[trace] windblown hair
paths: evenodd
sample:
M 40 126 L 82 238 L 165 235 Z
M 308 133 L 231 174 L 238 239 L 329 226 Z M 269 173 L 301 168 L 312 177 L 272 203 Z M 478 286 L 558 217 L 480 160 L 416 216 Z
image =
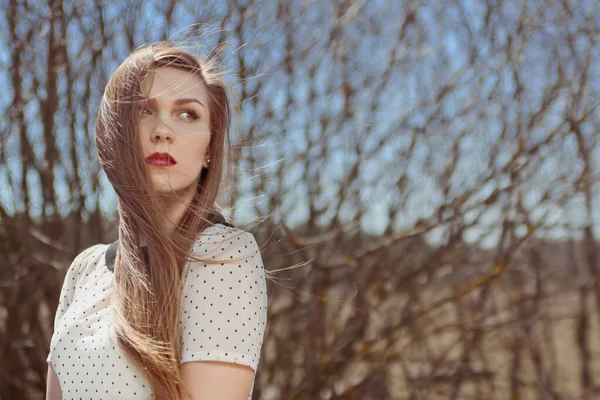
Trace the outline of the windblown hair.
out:
M 226 160 L 231 160 L 229 137 L 232 115 L 230 93 L 220 74 L 214 56 L 201 60 L 168 42 L 159 42 L 137 49 L 119 66 L 107 84 L 97 117 L 96 132 L 96 145 L 101 165 L 118 196 L 119 230 L 119 245 L 114 270 L 115 288 L 113 294 L 113 325 L 120 345 L 129 361 L 149 383 L 156 399 L 178 399 L 183 390 L 189 393 L 189 389 L 184 387 L 180 369 L 181 351 L 181 335 L 180 312 L 182 275 L 193 244 L 206 228 L 218 223 L 231 226 L 215 208 Z M 211 160 L 209 168 L 203 169 L 192 202 L 171 232 L 166 230 L 159 196 L 153 192 L 138 135 L 139 114 L 138 110 L 139 102 L 144 100 L 142 86 L 146 79 L 152 79 L 154 70 L 163 67 L 176 68 L 198 76 L 207 87 L 211 138 L 207 153 Z M 147 264 L 141 252 L 142 238 L 145 242 L 149 259 Z M 222 261 L 212 258 L 201 262 L 216 263 Z

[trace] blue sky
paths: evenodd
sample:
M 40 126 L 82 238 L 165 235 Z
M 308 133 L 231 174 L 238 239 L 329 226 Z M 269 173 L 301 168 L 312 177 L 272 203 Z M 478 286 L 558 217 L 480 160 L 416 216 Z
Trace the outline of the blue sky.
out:
M 306 192 L 318 186 L 323 190 L 321 204 L 333 203 L 332 183 L 343 181 L 356 156 L 353 148 L 369 151 L 383 135 L 391 135 L 386 145 L 361 166 L 360 177 L 373 184 L 361 192 L 359 198 L 369 210 L 360 223 L 367 232 L 378 233 L 387 225 L 387 208 L 399 195 L 408 197 L 407 207 L 401 212 L 394 226 L 398 229 L 411 227 L 417 219 L 430 216 L 442 199 L 437 184 L 425 170 L 440 171 L 445 168 L 449 152 L 462 130 L 470 132 L 462 141 L 458 172 L 452 179 L 452 188 L 456 193 L 478 183 L 477 178 L 486 173 L 490 147 L 497 139 L 502 127 L 497 121 L 506 121 L 501 112 L 518 116 L 523 112 L 508 101 L 514 89 L 510 75 L 485 75 L 476 85 L 469 83 L 445 100 L 440 110 L 432 109 L 427 96 L 435 96 L 440 87 L 452 78 L 473 79 L 468 73 L 456 75 L 468 57 L 465 45 L 467 30 L 449 29 L 447 21 L 458 18 L 458 9 L 420 8 L 417 18 L 427 29 L 424 42 L 417 45 L 409 41 L 396 54 L 397 58 L 406 57 L 407 62 L 398 62 L 387 84 L 378 92 L 359 86 L 365 76 L 377 83 L 389 59 L 404 11 L 398 3 L 380 0 L 347 12 L 357 15 L 356 19 L 344 26 L 343 37 L 353 46 L 345 65 L 333 60 L 332 53 L 308 52 L 304 63 L 295 63 L 291 81 L 279 65 L 283 53 L 285 25 L 272 21 L 273 12 L 257 12 L 255 27 L 243 32 L 247 44 L 243 52 L 249 65 L 256 67 L 258 76 L 247 83 L 250 90 L 261 81 L 261 95 L 267 99 L 259 101 L 255 110 L 251 102 L 245 102 L 242 124 L 256 127 L 258 134 L 270 133 L 265 140 L 255 143 L 253 152 L 262 160 L 258 170 L 247 171 L 242 163 L 241 186 L 250 190 L 237 204 L 239 223 L 254 218 L 253 205 L 258 203 L 263 214 L 269 213 L 267 198 L 252 191 L 256 179 L 265 179 L 267 190 L 274 190 L 274 172 L 285 167 L 284 180 L 289 192 L 283 204 L 291 210 L 285 217 L 288 224 L 302 223 L 308 211 Z M 100 92 L 108 77 L 128 53 L 125 40 L 118 39 L 105 52 L 112 55 L 92 77 L 96 89 L 91 98 L 81 98 L 85 82 L 75 87 L 75 105 L 78 109 L 75 147 L 84 160 L 80 163 L 84 193 L 92 193 L 91 175 L 98 167 L 92 137 L 86 137 L 84 116 L 88 112 L 93 118 L 87 122 L 87 130 L 92 133 Z M 342 121 L 340 131 L 326 131 L 328 154 L 323 163 L 310 165 L 309 180 L 298 182 L 304 164 L 288 162 L 306 148 L 307 140 L 315 141 L 317 150 L 321 132 L 318 120 L 325 115 L 335 124 L 343 113 L 343 99 L 335 87 L 341 82 L 345 67 L 351 83 L 357 85 L 352 121 Z M 572 178 L 580 165 L 567 165 L 578 158 L 574 141 L 568 138 L 553 145 L 556 155 L 539 165 L 529 185 L 523 189 L 525 202 L 533 206 L 543 190 L 563 172 Z M 535 109 L 541 100 L 540 91 L 551 77 L 544 68 L 552 54 L 543 47 L 533 47 L 525 53 L 526 102 L 517 106 Z M 305 40 L 296 45 L 315 44 L 317 50 L 325 49 L 329 26 L 324 24 L 333 12 L 327 5 L 305 9 L 301 22 L 292 29 Z M 165 23 L 155 11 L 154 2 L 145 2 L 142 10 L 128 9 L 124 20 L 137 17 L 144 29 L 135 37 L 138 45 L 161 38 Z M 581 196 L 575 196 L 564 205 L 543 207 L 532 215 L 548 213 L 542 218 L 575 221 L 580 225 L 586 223 Z M 420 126 L 431 113 L 440 125 L 428 126 L 431 139 L 419 140 L 410 162 L 402 162 L 397 156 L 410 144 L 410 133 L 397 128 L 407 121 L 413 126 Z M 218 23 L 221 2 L 212 10 L 175 9 L 175 26 L 169 31 L 171 38 L 177 37 L 205 15 L 212 15 Z M 27 133 L 38 159 L 43 159 L 45 141 L 37 139 L 41 133 L 38 101 L 32 101 L 25 107 L 26 118 L 31 120 Z M 6 166 L 0 166 L 0 186 L 7 186 L 8 175 L 19 181 L 23 170 L 15 147 L 16 133 L 11 129 L 7 145 L 9 156 Z M 479 105 L 476 109 L 486 114 L 467 113 L 465 118 L 453 117 L 475 95 L 482 96 L 499 79 L 498 94 L 508 96 L 496 103 Z M 543 140 L 552 128 L 558 125 L 570 100 L 566 97 L 555 105 L 556 109 L 538 128 L 528 131 L 530 144 Z M 116 199 L 111 184 L 100 174 L 101 209 L 107 217 L 115 217 Z M 483 28 L 481 21 L 484 10 L 477 1 L 464 0 L 464 10 L 474 33 Z M 66 177 L 73 173 L 68 164 L 66 170 L 57 169 L 55 189 L 63 206 L 59 212 L 68 214 Z M 67 109 L 62 95 L 56 131 L 58 150 L 67 153 L 72 145 L 69 132 L 61 128 L 61 114 Z M 43 29 L 33 42 L 36 65 L 42 74 L 45 67 L 44 36 L 49 31 Z M 84 35 L 78 34 L 81 28 L 74 24 L 69 27 L 69 54 L 75 54 L 83 44 Z M 389 188 L 405 169 L 412 180 L 409 194 L 395 192 Z M 29 173 L 33 211 L 38 214 L 41 195 L 36 173 Z M 23 194 L 0 190 L 0 201 L 9 212 L 14 212 L 13 199 L 22 199 Z M 255 119 L 263 113 L 267 106 L 285 126 L 263 124 Z M 498 55 L 482 44 L 478 62 L 493 66 Z M 227 64 L 230 74 L 238 68 L 235 50 L 240 44 L 231 39 Z M 515 149 L 509 140 L 494 156 L 498 167 Z M 483 224 L 496 226 L 501 213 L 496 206 L 485 213 Z M 370 17 L 380 21 L 378 35 L 367 36 L 363 30 Z M 115 2 L 105 9 L 106 22 L 124 13 Z M 478 199 L 490 193 L 492 186 L 507 184 L 500 180 L 478 188 Z M 200 44 L 210 48 L 218 36 L 216 32 L 193 44 L 194 50 Z M 9 89 L 0 94 L 0 110 L 5 110 L 13 95 Z M 10 65 L 9 50 L 4 41 L 0 48 L 0 63 Z M 471 229 L 466 238 L 474 241 L 482 235 L 482 229 Z M 345 204 L 343 220 L 354 219 L 354 209 Z M 0 85 L 9 88 L 9 73 L 0 71 Z M 597 144 L 592 153 L 596 174 L 598 169 L 600 154 Z M 288 95 L 294 99 L 294 105 L 283 122 Z M 372 98 L 380 104 L 374 115 L 366 106 Z M 593 137 L 594 129 L 591 124 L 583 127 L 585 136 Z M 319 65 L 314 76 L 309 75 L 308 68 L 317 61 Z M 88 196 L 87 209 L 95 208 L 95 196 Z M 435 242 L 445 233 L 440 229 L 430 236 Z M 317 184 L 313 183 L 318 168 L 325 168 Z M 73 59 L 74 66 L 90 63 L 87 59 Z M 597 89 L 598 77 L 596 72 L 589 87 Z M 311 87 L 317 98 L 308 103 Z M 122 21 L 107 28 L 121 30 Z M 551 34 L 559 29 L 549 26 L 544 31 Z M 7 119 L 1 119 L 0 128 L 6 130 Z M 482 64 L 475 73 L 482 74 L 487 65 Z M 414 108 L 423 99 L 427 108 Z M 492 246 L 495 241 L 493 234 L 486 242 Z M 449 119 L 447 123 L 438 122 L 442 115 Z M 593 221 L 600 218 L 597 205 Z M 59 91 L 64 83 L 64 72 L 59 83 Z M 515 121 L 507 129 L 517 129 Z M 504 40 L 500 29 L 497 40 Z M 509 107 L 503 112 L 498 105 Z M 552 234 L 560 236 L 560 228 Z M 98 21 L 89 20 L 90 27 Z

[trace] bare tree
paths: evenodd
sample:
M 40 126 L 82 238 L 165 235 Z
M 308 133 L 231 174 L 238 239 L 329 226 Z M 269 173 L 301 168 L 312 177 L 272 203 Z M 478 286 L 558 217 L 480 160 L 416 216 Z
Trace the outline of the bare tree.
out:
M 595 1 L 358 1 L 308 2 L 292 0 L 209 2 L 179 0 L 167 2 L 50 1 L 44 4 L 3 0 L 0 10 L 3 94 L 0 98 L 0 245 L 0 316 L 0 398 L 40 398 L 43 391 L 51 321 L 65 265 L 86 245 L 111 241 L 116 233 L 115 195 L 99 167 L 93 145 L 94 120 L 103 89 L 112 71 L 137 46 L 153 40 L 176 38 L 192 53 L 218 46 L 239 99 L 235 141 L 236 167 L 224 199 L 232 203 L 228 217 L 240 222 L 259 220 L 256 235 L 267 246 L 262 255 L 274 278 L 269 287 L 269 322 L 254 394 L 256 399 L 503 399 L 593 399 L 600 391 L 595 350 L 600 343 L 600 282 L 598 278 L 599 60 L 600 9 Z

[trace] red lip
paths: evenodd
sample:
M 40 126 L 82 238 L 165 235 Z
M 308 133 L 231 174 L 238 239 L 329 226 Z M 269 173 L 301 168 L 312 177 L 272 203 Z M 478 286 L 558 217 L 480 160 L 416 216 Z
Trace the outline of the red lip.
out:
M 168 153 L 162 153 L 156 152 L 146 158 L 146 163 L 155 166 L 171 166 L 176 164 L 176 162 L 174 158 Z

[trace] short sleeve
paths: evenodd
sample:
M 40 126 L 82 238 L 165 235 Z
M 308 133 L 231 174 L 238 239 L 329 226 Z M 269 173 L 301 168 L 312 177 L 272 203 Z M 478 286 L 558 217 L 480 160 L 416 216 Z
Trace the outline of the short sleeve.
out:
M 210 244 L 206 244 L 202 239 L 196 240 L 192 253 L 200 255 L 210 255 L 214 253 L 212 257 L 223 262 L 215 264 L 190 261 L 183 283 L 181 320 L 182 326 L 182 346 L 181 363 L 204 360 L 228 362 L 250 366 L 255 372 L 258 366 L 267 318 L 267 296 L 265 272 L 259 248 L 253 235 L 249 232 L 234 228 L 223 228 L 219 235 L 211 235 Z M 211 250 L 216 245 L 212 243 L 218 243 L 218 254 Z
M 75 293 L 79 280 L 80 273 L 87 257 L 94 249 L 98 245 L 94 245 L 80 252 L 74 259 L 67 270 L 63 282 L 54 319 L 53 328 L 55 332 L 58 328 L 62 317 L 68 309 L 74 298 Z M 47 362 L 49 362 L 51 358 L 51 353 L 50 351 L 47 357 Z

